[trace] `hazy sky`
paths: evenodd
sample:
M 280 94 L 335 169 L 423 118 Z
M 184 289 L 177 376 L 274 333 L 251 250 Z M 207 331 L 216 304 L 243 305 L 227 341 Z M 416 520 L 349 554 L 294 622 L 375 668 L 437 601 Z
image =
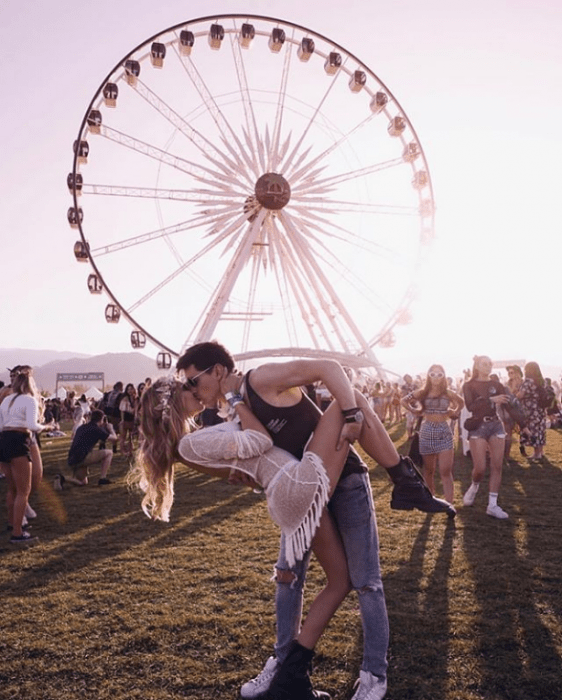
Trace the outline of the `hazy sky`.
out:
M 66 0 L 0 0 L 0 89 L 2 96 L 0 140 L 0 233 L 3 291 L 0 307 L 0 346 L 62 349 L 95 354 L 130 350 L 128 324 L 108 325 L 103 318 L 103 304 L 86 290 L 87 268 L 74 260 L 73 244 L 77 237 L 65 220 L 71 202 L 65 179 L 72 166 L 72 146 L 88 104 L 108 72 L 130 50 L 171 25 L 213 13 L 247 13 L 275 17 L 308 27 L 334 40 L 363 61 L 385 82 L 405 109 L 425 149 L 433 181 L 437 212 L 437 237 L 424 269 L 419 299 L 412 308 L 413 323 L 398 329 L 396 347 L 376 353 L 389 369 L 423 371 L 429 363 L 443 361 L 451 372 L 469 365 L 473 354 L 488 354 L 495 359 L 534 359 L 543 364 L 562 365 L 562 333 L 560 327 L 562 100 L 562 5 L 556 0 L 426 0 L 368 1 L 349 3 L 313 0 L 258 1 L 98 0 L 94 4 Z M 124 270 L 134 284 L 139 270 Z

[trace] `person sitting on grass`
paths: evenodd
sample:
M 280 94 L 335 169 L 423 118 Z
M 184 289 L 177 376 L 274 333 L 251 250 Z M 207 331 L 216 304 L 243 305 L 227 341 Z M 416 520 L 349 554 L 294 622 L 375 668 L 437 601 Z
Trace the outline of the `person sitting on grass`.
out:
M 83 425 L 78 428 L 73 438 L 68 455 L 68 464 L 73 470 L 73 478 L 58 478 L 61 487 L 64 480 L 79 486 L 84 486 L 88 484 L 88 467 L 101 463 L 101 471 L 98 485 L 104 485 L 112 483 L 107 477 L 113 456 L 113 451 L 109 449 L 102 449 L 94 450 L 95 445 L 100 441 L 104 442 L 108 440 L 115 442 L 118 438 L 112 425 L 108 421 L 102 410 L 96 409 L 91 413 L 89 423 Z

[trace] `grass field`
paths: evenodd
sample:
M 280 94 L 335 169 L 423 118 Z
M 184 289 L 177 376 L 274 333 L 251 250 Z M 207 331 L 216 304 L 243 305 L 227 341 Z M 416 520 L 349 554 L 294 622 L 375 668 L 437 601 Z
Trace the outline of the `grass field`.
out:
M 274 637 L 272 568 L 277 555 L 278 533 L 267 514 L 264 497 L 185 470 L 178 473 L 175 504 L 170 524 L 152 523 L 140 512 L 139 497 L 125 486 L 126 462 L 118 456 L 110 475 L 116 483 L 98 488 L 97 474 L 88 488 L 69 487 L 59 494 L 51 489 L 53 476 L 64 469 L 69 438 L 43 438 L 45 477 L 41 491 L 30 499 L 40 516 L 32 524 L 40 544 L 23 550 L 9 545 L 7 532 L 0 541 L 0 656 L 0 699 L 43 700 L 90 698 L 104 700 L 189 698 L 194 700 L 237 699 L 240 684 L 256 674 L 271 651 Z M 562 434 L 549 430 L 545 461 L 538 465 L 518 455 L 505 466 L 500 502 L 511 518 L 502 522 L 486 516 L 487 484 L 483 485 L 472 508 L 461 507 L 453 525 L 445 516 L 389 510 L 391 485 L 382 469 L 370 466 L 381 541 L 381 559 L 391 629 L 388 700 L 560 700 L 562 696 Z M 355 594 L 350 595 L 318 646 L 313 679 L 317 687 L 331 691 L 335 700 L 349 700 L 361 661 L 361 624 Z M 455 464 L 456 504 L 470 482 L 470 461 L 458 453 Z M 308 602 L 322 581 L 318 565 L 313 560 L 306 592 Z M 391 429 L 393 440 L 404 451 L 404 426 Z M 4 500 L 5 484 L 0 481 L 0 499 Z

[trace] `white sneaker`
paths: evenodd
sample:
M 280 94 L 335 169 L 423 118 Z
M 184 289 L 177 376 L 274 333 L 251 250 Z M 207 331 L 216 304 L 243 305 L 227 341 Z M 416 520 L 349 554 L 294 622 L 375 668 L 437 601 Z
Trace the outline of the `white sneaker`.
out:
M 266 692 L 268 690 L 278 665 L 276 658 L 272 656 L 273 657 L 269 657 L 262 671 L 254 678 L 242 685 L 240 692 L 241 698 L 255 698 Z
M 382 679 L 367 671 L 360 670 L 360 677 L 358 681 L 358 686 L 357 690 L 351 700 L 382 700 L 386 694 L 387 686 L 386 678 Z
M 28 504 L 26 505 L 25 516 L 29 519 L 33 519 L 37 517 L 37 514 L 32 507 Z
M 468 490 L 466 492 L 463 497 L 463 504 L 466 506 L 472 506 L 479 488 L 479 484 L 472 483 Z
M 498 519 L 508 519 L 509 515 L 498 505 L 488 506 L 485 514 Z

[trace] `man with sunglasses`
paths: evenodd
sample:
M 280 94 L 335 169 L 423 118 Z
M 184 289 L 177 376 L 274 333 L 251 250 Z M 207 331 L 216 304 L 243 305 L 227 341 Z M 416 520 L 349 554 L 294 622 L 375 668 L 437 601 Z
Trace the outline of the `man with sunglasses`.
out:
M 367 431 L 363 430 L 364 413 L 358 405 L 358 398 L 341 365 L 333 360 L 296 360 L 287 362 L 265 364 L 239 377 L 238 391 L 271 435 L 274 444 L 287 450 L 300 459 L 320 415 L 318 408 L 300 388 L 321 380 L 342 408 L 345 419 L 337 448 L 349 449 L 348 459 L 329 505 L 343 540 L 353 586 L 358 593 L 364 633 L 364 655 L 358 688 L 352 700 L 381 700 L 386 692 L 388 621 L 380 569 L 377 526 L 368 469 L 350 445 L 361 437 L 360 445 L 387 471 L 395 484 L 391 505 L 395 509 L 411 510 L 417 508 L 425 512 L 456 512 L 449 504 L 433 497 L 409 461 L 399 456 L 382 423 L 371 416 Z M 277 639 L 274 658 L 270 656 L 261 674 L 241 687 L 242 698 L 264 698 L 276 669 L 283 660 L 291 643 L 300 629 L 304 584 L 310 557 L 309 553 L 291 569 L 281 553 L 276 565 L 276 595 Z M 208 407 L 238 399 L 238 395 L 223 396 L 220 389 L 221 379 L 235 371 L 233 358 L 223 346 L 213 341 L 191 346 L 178 360 L 177 369 L 198 400 Z M 314 690 L 307 700 L 326 696 Z M 366 432 L 370 435 L 366 445 L 363 438 Z

